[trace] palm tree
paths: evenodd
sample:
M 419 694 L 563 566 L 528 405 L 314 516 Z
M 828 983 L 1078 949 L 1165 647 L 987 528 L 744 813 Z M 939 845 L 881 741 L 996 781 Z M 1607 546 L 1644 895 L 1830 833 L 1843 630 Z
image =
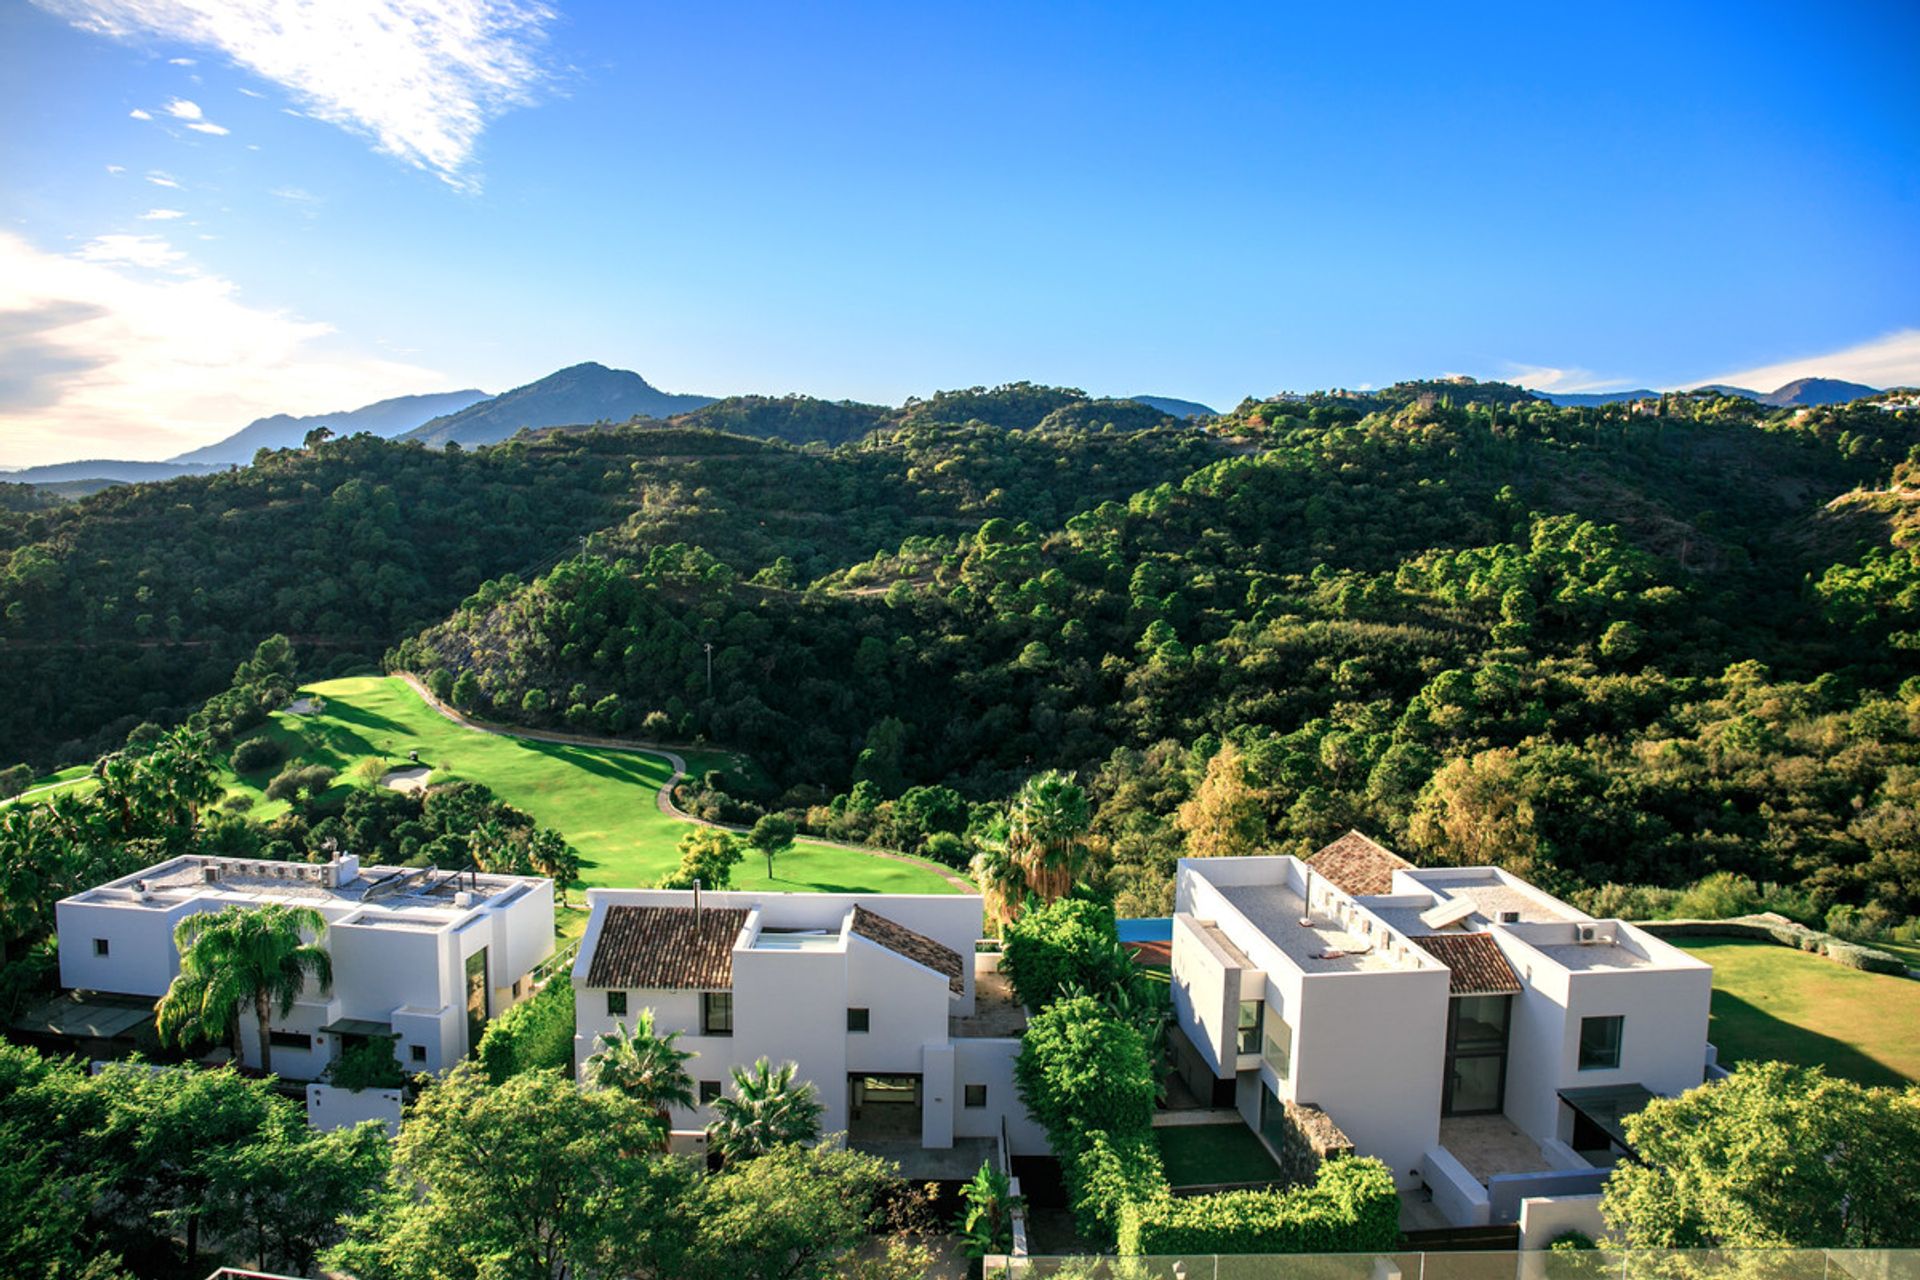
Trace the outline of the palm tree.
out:
M 1024 889 L 1044 903 L 1055 901 L 1069 893 L 1079 873 L 1086 851 L 1084 837 L 1090 826 L 1090 809 L 1086 792 L 1063 772 L 1049 771 L 1029 778 L 1009 806 L 1004 842 L 1005 852 L 1020 868 Z M 1000 912 L 1003 921 L 1015 914 L 1004 901 Z
M 259 1035 L 261 1071 L 271 1073 L 270 1017 L 276 1008 L 280 1017 L 288 1016 L 310 977 L 324 994 L 331 988 L 331 956 L 316 943 L 326 930 L 325 918 L 315 909 L 270 903 L 256 908 L 234 905 L 216 913 L 197 913 L 182 920 L 175 930 L 175 943 L 181 955 L 181 970 L 156 1007 L 158 1031 L 163 1040 L 178 1043 L 190 1038 L 230 1038 L 236 1061 L 241 1058 L 240 1013 L 242 1005 L 251 1005 Z M 306 933 L 316 938 L 314 945 L 303 941 Z
M 715 1118 L 707 1128 L 710 1149 L 729 1162 L 751 1159 L 781 1145 L 791 1143 L 811 1144 L 819 1138 L 819 1118 L 824 1111 L 810 1082 L 795 1082 L 796 1064 L 790 1061 L 775 1067 L 762 1056 L 750 1070 L 736 1066 L 731 1070 L 735 1094 L 714 1100 Z
M 670 1127 L 669 1108 L 690 1109 L 697 1104 L 692 1080 L 683 1064 L 697 1055 L 677 1047 L 680 1030 L 669 1030 L 663 1035 L 656 1032 L 654 1010 L 643 1007 L 634 1030 L 630 1033 L 623 1022 L 617 1023 L 615 1033 L 595 1036 L 595 1052 L 584 1062 L 583 1082 L 622 1093 L 653 1112 L 661 1121 L 663 1137 Z
M 989 840 L 973 858 L 970 868 L 974 879 L 983 891 L 986 915 L 997 925 L 1003 925 L 1012 919 L 1027 892 L 1025 872 L 1019 860 L 1009 851 L 1003 840 Z

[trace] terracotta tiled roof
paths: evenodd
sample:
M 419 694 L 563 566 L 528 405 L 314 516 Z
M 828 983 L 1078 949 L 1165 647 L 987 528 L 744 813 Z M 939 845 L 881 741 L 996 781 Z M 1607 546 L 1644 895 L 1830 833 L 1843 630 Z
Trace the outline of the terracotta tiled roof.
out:
M 946 975 L 953 994 L 964 994 L 965 989 L 961 956 L 955 951 L 941 943 L 857 905 L 853 912 L 852 932 L 894 952 Z
M 1312 855 L 1307 861 L 1312 868 L 1344 892 L 1356 896 L 1391 893 L 1391 878 L 1394 871 L 1413 868 L 1413 864 L 1393 853 L 1356 830 L 1350 831 Z
M 745 909 L 703 909 L 697 916 L 692 907 L 613 906 L 608 909 L 589 966 L 587 985 L 606 988 L 723 990 L 731 987 L 731 950 L 749 914 Z
M 1512 994 L 1522 991 L 1521 983 L 1492 936 L 1484 932 L 1419 936 L 1412 939 L 1450 969 L 1450 995 Z

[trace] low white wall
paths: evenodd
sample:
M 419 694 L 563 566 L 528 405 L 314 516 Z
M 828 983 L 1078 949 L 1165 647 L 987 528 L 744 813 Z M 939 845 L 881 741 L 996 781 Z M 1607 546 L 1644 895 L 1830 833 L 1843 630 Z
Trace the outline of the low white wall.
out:
M 307 1088 L 307 1112 L 310 1125 L 315 1129 L 328 1130 L 374 1120 L 384 1122 L 390 1135 L 398 1135 L 403 1107 L 403 1090 L 370 1088 L 356 1092 L 319 1084 L 310 1084 Z
M 1519 1218 L 1520 1247 L 1524 1250 L 1542 1250 L 1568 1231 L 1578 1231 L 1599 1242 L 1608 1232 L 1600 1209 L 1600 1194 L 1528 1197 L 1521 1202 Z
M 1435 1145 L 1424 1152 L 1421 1169 L 1424 1179 L 1432 1194 L 1434 1205 L 1454 1227 L 1483 1226 L 1490 1224 L 1490 1202 L 1485 1187 L 1454 1157 L 1443 1146 Z

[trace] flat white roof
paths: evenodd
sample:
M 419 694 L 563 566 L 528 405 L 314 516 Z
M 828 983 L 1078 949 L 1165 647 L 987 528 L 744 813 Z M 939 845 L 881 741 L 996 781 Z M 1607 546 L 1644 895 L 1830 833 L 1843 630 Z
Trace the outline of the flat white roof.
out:
M 310 906 L 333 918 L 354 912 L 354 924 L 388 924 L 396 927 L 435 928 L 458 922 L 491 905 L 506 906 L 540 882 L 540 878 L 374 865 L 363 867 L 351 857 L 318 864 L 183 855 L 72 896 L 67 903 L 164 912 L 195 901 L 214 906 L 284 903 Z

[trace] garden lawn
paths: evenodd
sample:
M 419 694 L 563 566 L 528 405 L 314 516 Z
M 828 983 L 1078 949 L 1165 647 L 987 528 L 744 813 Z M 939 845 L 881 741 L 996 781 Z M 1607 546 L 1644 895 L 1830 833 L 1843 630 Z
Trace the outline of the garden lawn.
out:
M 1244 1123 L 1160 1126 L 1153 1131 L 1170 1185 L 1177 1187 L 1275 1181 L 1281 1176 L 1280 1169 L 1258 1137 Z
M 1715 967 L 1710 1038 L 1717 1047 L 1721 1064 L 1729 1067 L 1744 1061 L 1775 1060 L 1826 1067 L 1831 1074 L 1871 1085 L 1920 1084 L 1920 981 L 1853 970 L 1813 954 L 1770 943 L 1746 939 L 1672 939 L 1675 944 Z
M 327 764 L 340 772 L 337 785 L 376 786 L 386 770 L 411 766 L 410 751 L 433 770 L 432 781 L 473 780 L 564 836 L 581 853 L 583 886 L 645 887 L 678 867 L 677 844 L 691 825 L 660 812 L 655 797 L 672 773 L 664 757 L 638 751 L 533 741 L 461 727 L 433 710 L 405 682 L 393 677 L 355 677 L 305 685 L 298 696 L 325 700 L 317 714 L 274 713 L 267 728 L 248 736 L 270 736 L 303 764 Z M 802 840 L 776 861 L 773 878 L 752 851 L 734 870 L 733 888 L 794 891 L 958 893 L 928 862 L 907 861 Z M 229 793 L 250 797 L 249 816 L 265 820 L 286 812 L 286 804 L 265 799 L 264 788 L 283 764 L 240 777 L 223 761 L 222 784 Z M 724 753 L 696 752 L 687 755 L 689 771 L 743 766 Z

